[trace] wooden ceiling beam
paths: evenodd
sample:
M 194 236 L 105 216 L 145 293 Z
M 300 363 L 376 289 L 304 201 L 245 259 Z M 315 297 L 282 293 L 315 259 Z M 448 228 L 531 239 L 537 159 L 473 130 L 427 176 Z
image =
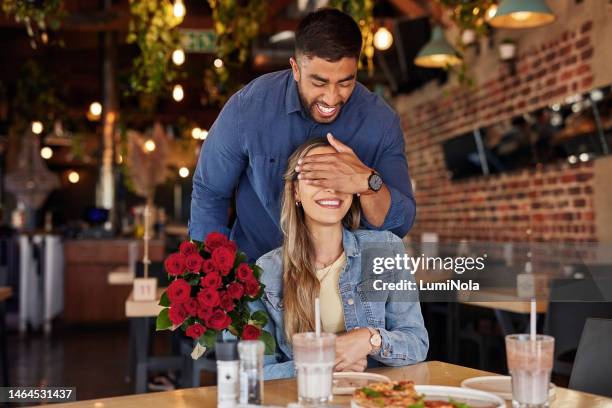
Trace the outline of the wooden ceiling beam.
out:
M 413 0 L 389 0 L 391 4 L 403 14 L 412 18 L 418 18 L 430 15 L 427 7 L 423 5 L 421 1 Z

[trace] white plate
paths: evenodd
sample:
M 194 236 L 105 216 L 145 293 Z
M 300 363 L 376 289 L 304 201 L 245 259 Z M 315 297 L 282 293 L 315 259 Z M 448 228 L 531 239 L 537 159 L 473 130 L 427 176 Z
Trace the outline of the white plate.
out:
M 356 388 L 364 387 L 373 382 L 391 382 L 390 378 L 380 374 L 360 372 L 333 372 L 333 395 L 352 395 Z
M 496 395 L 506 400 L 512 400 L 512 393 L 511 376 L 482 376 L 480 377 L 474 377 L 466 379 L 461 383 L 461 387 L 476 390 L 488 392 Z M 553 400 L 556 395 L 556 389 L 555 385 L 551 383 L 549 389 L 549 400 Z
M 492 393 L 465 388 L 444 386 L 428 385 L 416 385 L 415 390 L 420 394 L 425 394 L 425 401 L 434 400 L 438 400 L 447 401 L 451 399 L 468 404 L 473 408 L 505 408 L 506 406 L 504 400 L 498 396 Z

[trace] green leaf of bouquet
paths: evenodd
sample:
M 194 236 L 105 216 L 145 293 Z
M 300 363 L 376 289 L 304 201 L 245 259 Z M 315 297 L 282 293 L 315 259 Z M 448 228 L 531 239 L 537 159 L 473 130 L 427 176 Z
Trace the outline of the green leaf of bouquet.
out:
M 172 327 L 172 323 L 169 317 L 169 308 L 165 308 L 164 307 L 157 317 L 156 322 L 156 331 L 167 330 L 171 328 Z
M 162 294 L 162 295 L 158 304 L 160 305 L 158 306 L 168 307 L 170 306 L 170 302 L 166 291 L 165 290 Z
M 216 340 L 217 334 L 216 330 L 208 329 L 207 330 L 198 340 L 199 343 L 209 349 L 213 348 Z
M 247 261 L 247 257 L 243 252 L 239 251 L 238 251 L 236 255 L 234 264 L 234 268 L 241 264 L 242 263 Z
M 259 339 L 264 342 L 265 348 L 265 354 L 270 355 L 274 354 L 276 346 L 274 336 L 272 336 L 269 332 L 262 330 Z
M 250 319 L 257 323 L 258 325 L 262 327 L 266 325 L 268 321 L 268 317 L 266 313 L 266 312 L 259 310 L 255 312 L 250 316 Z
M 263 271 L 262 268 L 255 264 L 252 264 L 251 266 L 255 277 L 259 280 L 260 277 Z

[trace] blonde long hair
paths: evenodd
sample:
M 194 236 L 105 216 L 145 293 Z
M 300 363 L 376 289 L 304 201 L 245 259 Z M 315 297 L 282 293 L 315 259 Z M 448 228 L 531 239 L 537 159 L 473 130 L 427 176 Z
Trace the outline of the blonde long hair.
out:
M 299 159 L 305 156 L 314 148 L 326 146 L 330 146 L 326 139 L 316 138 L 306 142 L 296 149 L 289 159 L 287 170 L 284 176 L 284 188 L 281 211 L 281 227 L 284 237 L 282 248 L 283 262 L 283 295 L 285 336 L 290 343 L 292 334 L 307 331 L 314 331 L 315 327 L 314 318 L 314 304 L 320 288 L 314 265 L 314 251 L 310 233 L 306 224 L 303 207 L 296 205 L 295 199 L 296 193 L 297 174 L 295 170 Z M 346 228 L 353 230 L 358 227 L 360 220 L 360 211 L 359 200 L 353 199 L 350 209 L 341 221 Z

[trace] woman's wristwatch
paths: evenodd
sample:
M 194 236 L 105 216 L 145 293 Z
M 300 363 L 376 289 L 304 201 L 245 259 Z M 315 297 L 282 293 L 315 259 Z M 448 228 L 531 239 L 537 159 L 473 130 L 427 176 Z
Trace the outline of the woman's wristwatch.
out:
M 380 351 L 382 344 L 382 338 L 378 330 L 370 327 L 366 328 L 368 329 L 370 333 L 370 337 L 369 341 L 371 348 L 369 354 L 372 355 L 377 353 Z

